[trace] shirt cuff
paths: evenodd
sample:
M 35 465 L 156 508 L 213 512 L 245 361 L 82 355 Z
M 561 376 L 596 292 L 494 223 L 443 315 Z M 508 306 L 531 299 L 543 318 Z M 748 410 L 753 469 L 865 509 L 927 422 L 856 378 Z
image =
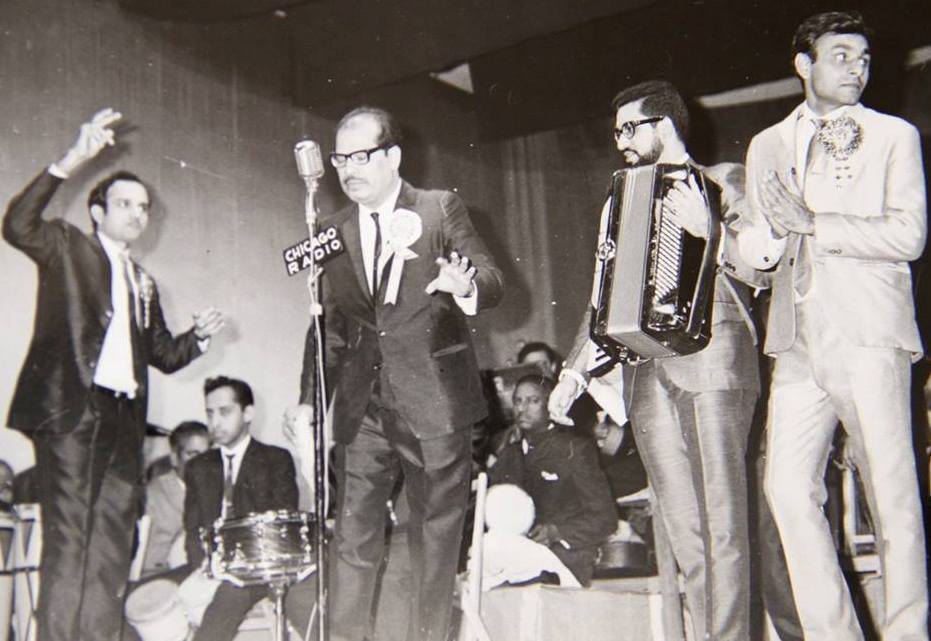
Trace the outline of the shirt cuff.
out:
M 68 173 L 64 171 L 59 167 L 57 163 L 52 163 L 47 170 L 49 174 L 60 179 L 65 180 L 69 178 Z
M 463 313 L 469 316 L 476 316 L 478 311 L 477 305 L 478 291 L 477 285 L 474 280 L 471 283 L 471 288 L 469 294 L 463 297 L 453 295 L 454 300 Z
M 197 341 L 197 345 L 201 353 L 205 353 L 209 349 L 210 341 L 210 337 L 206 337 L 208 338 L 201 339 Z
M 560 381 L 566 378 L 571 378 L 576 381 L 578 387 L 577 390 L 576 399 L 587 387 L 587 382 L 584 376 L 580 373 L 570 368 L 563 368 L 560 372 L 558 378 Z

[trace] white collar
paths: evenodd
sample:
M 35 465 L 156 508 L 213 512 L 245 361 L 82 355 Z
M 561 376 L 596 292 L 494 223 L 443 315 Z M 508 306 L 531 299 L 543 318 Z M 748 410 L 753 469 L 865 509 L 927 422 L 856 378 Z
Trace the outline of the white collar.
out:
M 236 460 L 240 459 L 251 441 L 251 435 L 247 434 L 238 444 L 231 448 L 228 448 L 224 446 L 220 446 L 221 455 L 225 457 L 233 455 L 235 461 Z
M 797 117 L 799 120 L 804 119 L 808 119 L 816 121 L 819 120 L 825 121 L 834 119 L 843 115 L 848 111 L 859 105 L 859 102 L 855 105 L 842 105 L 834 109 L 822 116 L 816 115 L 806 101 L 801 104 Z
M 125 258 L 123 257 L 129 258 L 129 249 L 127 245 L 119 243 L 97 230 L 96 234 L 105 252 L 112 262 L 113 261 Z
M 367 217 L 373 212 L 378 212 L 381 217 L 393 213 L 402 185 L 402 181 L 399 177 L 394 188 L 378 206 L 374 208 L 369 207 L 360 203 L 359 206 L 359 215 Z

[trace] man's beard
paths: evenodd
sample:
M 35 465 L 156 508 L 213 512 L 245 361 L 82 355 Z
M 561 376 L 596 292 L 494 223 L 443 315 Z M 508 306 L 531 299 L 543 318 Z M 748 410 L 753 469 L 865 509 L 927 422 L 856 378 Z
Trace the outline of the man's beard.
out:
M 627 167 L 635 167 L 656 164 L 663 151 L 663 144 L 658 138 L 654 139 L 652 147 L 645 153 L 641 155 L 636 152 L 623 152 L 622 156 Z M 635 159 L 631 161 L 627 161 L 627 153 L 632 153 L 636 155 Z

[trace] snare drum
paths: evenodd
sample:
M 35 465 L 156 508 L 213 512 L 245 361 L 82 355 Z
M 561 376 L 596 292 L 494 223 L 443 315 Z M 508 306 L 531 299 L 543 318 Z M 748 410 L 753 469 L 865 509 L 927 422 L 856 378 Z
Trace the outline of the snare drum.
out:
M 313 545 L 316 524 L 313 515 L 305 512 L 270 511 L 262 513 L 254 513 L 242 518 L 232 519 L 218 519 L 212 527 L 201 529 L 201 542 L 208 560 L 208 575 L 214 578 L 226 580 L 240 586 L 266 584 L 276 581 L 294 582 L 306 578 L 315 568 Z

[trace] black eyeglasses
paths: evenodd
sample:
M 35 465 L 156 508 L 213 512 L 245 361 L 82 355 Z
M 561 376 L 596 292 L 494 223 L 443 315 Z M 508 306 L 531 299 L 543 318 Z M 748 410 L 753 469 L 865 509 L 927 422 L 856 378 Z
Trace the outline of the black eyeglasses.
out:
M 343 168 L 349 162 L 354 165 L 359 166 L 367 164 L 370 160 L 370 156 L 374 153 L 381 150 L 387 150 L 395 144 L 393 143 L 387 143 L 369 149 L 359 150 L 344 154 L 332 152 L 328 155 L 333 168 Z
M 614 140 L 619 141 L 622 137 L 628 139 L 632 139 L 636 132 L 636 128 L 642 125 L 661 121 L 666 116 L 655 116 L 632 121 L 628 121 L 621 124 L 620 128 L 613 128 Z

